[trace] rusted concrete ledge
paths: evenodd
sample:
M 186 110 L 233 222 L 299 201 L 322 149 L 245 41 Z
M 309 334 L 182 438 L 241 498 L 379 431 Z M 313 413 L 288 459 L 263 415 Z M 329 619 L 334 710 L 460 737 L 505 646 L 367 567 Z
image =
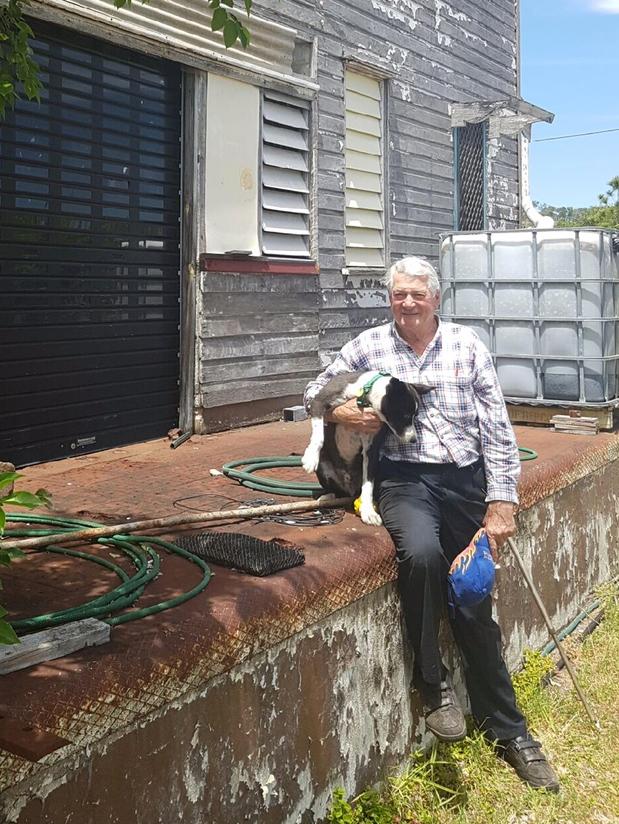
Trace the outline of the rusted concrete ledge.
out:
M 282 537 L 304 546 L 306 565 L 263 580 L 220 569 L 204 594 L 173 611 L 114 629 L 111 644 L 2 678 L 0 712 L 73 742 L 35 763 L 0 750 L 0 821 L 30 824 L 119 822 L 209 824 L 318 822 L 324 817 L 333 786 L 344 785 L 350 793 L 378 779 L 424 737 L 415 696 L 409 691 L 410 663 L 402 634 L 390 542 L 384 530 L 369 528 L 349 514 L 336 526 L 302 529 L 266 523 L 229 526 L 262 537 Z M 591 588 L 619 572 L 619 506 L 616 498 L 619 440 L 615 435 L 573 436 L 520 427 L 519 442 L 538 451 L 539 461 L 524 464 L 519 544 L 557 627 L 567 623 L 578 611 Z M 174 452 L 161 441 L 23 470 L 29 487 L 47 486 L 59 511 L 105 521 L 170 514 L 182 507 L 217 508 L 259 496 L 207 471 L 235 458 L 301 452 L 309 430 L 306 424 L 274 424 L 196 439 Z M 19 563 L 5 584 L 12 612 L 59 608 L 75 602 L 77 593 L 95 595 L 111 585 L 106 572 L 42 555 Z M 495 601 L 512 667 L 518 663 L 524 646 L 541 646 L 547 639 L 543 624 L 511 558 L 505 555 Z M 193 585 L 196 572 L 179 559 L 167 559 L 148 599 L 153 602 Z

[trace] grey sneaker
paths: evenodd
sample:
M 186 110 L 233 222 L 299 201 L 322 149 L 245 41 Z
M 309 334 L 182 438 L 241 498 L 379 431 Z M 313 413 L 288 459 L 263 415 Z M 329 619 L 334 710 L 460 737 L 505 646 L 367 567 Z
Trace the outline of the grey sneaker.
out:
M 453 691 L 447 682 L 441 682 L 440 686 L 424 692 L 426 710 L 425 719 L 427 728 L 440 740 L 447 742 L 456 742 L 466 737 L 466 725 L 464 716 L 456 701 Z
M 530 734 L 506 741 L 498 742 L 497 749 L 498 755 L 511 765 L 520 778 L 532 787 L 538 789 L 544 789 L 550 792 L 558 793 L 560 789 L 560 784 L 557 777 L 542 751 L 540 742 L 532 738 Z

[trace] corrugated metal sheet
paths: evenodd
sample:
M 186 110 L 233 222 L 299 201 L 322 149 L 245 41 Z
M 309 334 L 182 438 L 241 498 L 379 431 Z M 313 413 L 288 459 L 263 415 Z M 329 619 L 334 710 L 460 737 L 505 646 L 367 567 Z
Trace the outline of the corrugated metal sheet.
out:
M 111 0 L 34 0 L 27 10 L 35 16 L 71 25 L 71 20 L 59 18 L 57 12 L 65 13 L 77 20 L 81 18 L 103 24 L 113 40 L 114 28 L 125 35 L 131 33 L 153 43 L 162 44 L 192 56 L 190 62 L 193 66 L 197 55 L 227 63 L 238 61 L 252 68 L 275 71 L 292 76 L 292 56 L 296 33 L 294 29 L 260 19 L 252 15 L 250 19 L 251 47 L 246 51 L 241 48 L 225 49 L 221 32 L 211 31 L 211 11 L 206 0 L 159 0 L 145 4 L 136 0 L 128 8 L 116 9 Z

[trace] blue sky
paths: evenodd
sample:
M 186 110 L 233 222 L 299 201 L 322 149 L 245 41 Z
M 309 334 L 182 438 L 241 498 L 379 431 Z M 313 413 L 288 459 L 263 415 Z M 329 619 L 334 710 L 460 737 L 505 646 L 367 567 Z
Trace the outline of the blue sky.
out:
M 532 140 L 619 127 L 619 0 L 521 0 L 521 94 L 525 100 L 555 113 L 554 123 L 533 125 Z M 532 199 L 554 205 L 587 206 L 597 204 L 597 195 L 606 190 L 608 180 L 619 173 L 619 131 L 608 133 L 532 144 L 530 172 Z

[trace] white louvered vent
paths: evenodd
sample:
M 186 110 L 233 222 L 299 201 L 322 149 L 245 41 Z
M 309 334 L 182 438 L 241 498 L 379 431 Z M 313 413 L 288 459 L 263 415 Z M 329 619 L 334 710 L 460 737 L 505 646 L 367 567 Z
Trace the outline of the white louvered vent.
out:
M 262 206 L 262 247 L 264 255 L 287 257 L 310 257 L 309 205 L 309 104 L 296 98 L 276 92 L 265 91 L 263 101 Z
M 346 132 L 346 261 L 348 266 L 384 267 L 384 201 L 382 163 L 382 125 L 381 84 L 379 80 L 347 70 L 345 82 Z

